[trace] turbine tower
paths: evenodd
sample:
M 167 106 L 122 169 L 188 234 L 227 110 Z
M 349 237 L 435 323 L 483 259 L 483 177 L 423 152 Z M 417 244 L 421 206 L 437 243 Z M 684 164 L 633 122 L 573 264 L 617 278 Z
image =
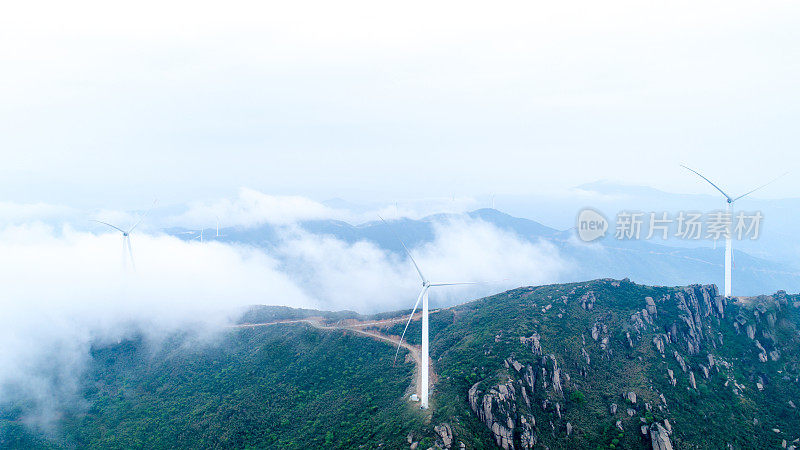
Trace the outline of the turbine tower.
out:
M 394 235 L 400 242 L 406 253 L 411 260 L 422 282 L 422 288 L 401 336 L 400 341 L 402 341 L 406 332 L 421 301 L 422 301 L 422 337 L 421 356 L 420 391 L 420 407 L 427 410 L 429 406 L 429 314 L 428 291 L 431 287 L 460 285 L 479 284 L 474 282 L 430 282 L 423 274 L 408 248 L 399 236 Z M 395 357 L 395 361 L 399 353 L 400 345 L 398 345 Z M 380 219 L 386 224 L 382 218 Z
M 157 201 L 154 201 L 153 206 L 132 226 L 129 229 L 125 230 L 107 222 L 92 219 L 92 221 L 108 226 L 122 233 L 123 257 L 123 267 L 127 267 L 125 258 L 126 250 L 130 260 L 132 269 L 135 271 L 135 265 L 131 247 L 130 236 L 133 231 L 140 225 L 154 207 Z
M 681 166 L 697 175 L 707 182 L 722 194 L 726 200 L 726 210 L 732 221 L 733 219 L 733 203 L 770 184 L 785 175 L 785 173 L 775 178 L 767 183 L 749 191 L 737 197 L 733 198 L 706 177 L 698 172 L 682 164 Z M 730 226 L 726 234 L 725 251 L 725 261 L 724 265 L 725 269 L 724 294 L 725 297 L 731 297 L 732 293 L 732 233 Z

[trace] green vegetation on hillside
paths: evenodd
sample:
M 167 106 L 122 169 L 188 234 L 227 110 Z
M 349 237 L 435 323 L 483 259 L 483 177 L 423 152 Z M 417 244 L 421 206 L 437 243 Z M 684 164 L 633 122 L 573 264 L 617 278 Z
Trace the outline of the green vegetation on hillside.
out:
M 59 423 L 60 430 L 50 445 L 77 448 L 187 448 L 210 447 L 241 448 L 352 448 L 363 443 L 372 448 L 407 432 L 418 420 L 402 398 L 411 381 L 412 364 L 392 364 L 394 350 L 386 344 L 347 333 L 322 331 L 303 324 L 266 326 L 232 331 L 220 342 L 200 342 L 181 335 L 155 347 L 139 340 L 93 350 L 93 361 L 85 383 L 84 397 L 91 406 L 84 412 L 66 417 Z M 43 441 L 17 424 L 14 417 L 6 417 L 0 424 L 0 447 L 27 448 L 44 445 Z
M 412 382 L 413 364 L 402 357 L 393 365 L 394 348 L 385 342 L 340 329 L 316 329 L 305 322 L 231 329 L 219 340 L 199 341 L 183 334 L 155 346 L 139 339 L 93 350 L 91 367 L 84 377 L 82 393 L 87 406 L 64 415 L 48 438 L 22 425 L 24 406 L 0 414 L 0 447 L 125 448 L 208 447 L 241 448 L 409 448 L 408 436 L 421 448 L 445 444 L 440 427 L 445 423 L 452 432 L 452 447 L 489 448 L 496 446 L 497 435 L 470 404 L 470 391 L 478 402 L 490 402 L 492 420 L 507 427 L 517 449 L 526 438 L 535 438 L 535 448 L 650 448 L 650 430 L 668 426 L 674 448 L 775 448 L 800 438 L 800 298 L 783 293 L 736 302 L 713 298 L 713 287 L 672 288 L 636 285 L 628 281 L 598 280 L 592 282 L 520 288 L 431 314 L 431 351 L 436 377 L 429 413 L 421 412 L 405 397 Z M 268 308 L 255 308 L 243 323 L 321 317 L 329 321 L 365 319 L 352 314 Z M 404 320 L 376 327 L 384 334 L 401 335 Z M 420 322 L 413 321 L 406 336 L 414 345 L 420 342 Z

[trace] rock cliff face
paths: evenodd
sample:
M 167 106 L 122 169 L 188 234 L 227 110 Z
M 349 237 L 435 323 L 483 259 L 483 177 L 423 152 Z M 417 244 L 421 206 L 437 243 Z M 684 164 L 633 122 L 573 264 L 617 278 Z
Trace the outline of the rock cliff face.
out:
M 672 342 L 683 344 L 688 354 L 693 355 L 699 354 L 705 343 L 716 348 L 717 343 L 713 334 L 710 321 L 724 318 L 726 300 L 718 296 L 717 288 L 713 285 L 691 285 L 674 294 L 676 305 L 680 312 L 679 320 L 669 325 L 669 333 Z
M 493 386 L 486 392 L 480 390 L 477 382 L 469 391 L 468 396 L 471 409 L 476 413 L 478 417 L 489 429 L 497 445 L 504 449 L 532 449 L 536 442 L 534 429 L 535 419 L 531 416 L 520 415 L 518 411 L 516 393 L 514 382 L 510 379 L 507 383 Z
M 440 439 L 441 448 L 448 449 L 452 448 L 453 440 L 453 436 L 451 427 L 446 423 L 444 423 L 433 428 Z
M 532 449 L 537 443 L 536 420 L 531 408 L 539 406 L 533 398 L 543 399 L 540 407 L 545 411 L 550 411 L 560 418 L 562 409 L 564 382 L 568 379 L 562 372 L 554 355 L 548 355 L 537 358 L 535 365 L 524 365 L 510 356 L 504 362 L 507 372 L 507 382 L 486 388 L 481 388 L 482 382 L 475 383 L 469 390 L 468 399 L 471 409 L 488 428 L 494 440 L 499 447 L 506 449 Z M 534 346 L 534 354 L 542 348 Z M 532 341 L 522 341 L 525 346 Z M 572 433 L 572 424 L 568 429 Z
M 658 423 L 653 423 L 649 428 L 649 433 L 651 445 L 653 450 L 674 450 L 669 436 L 669 431 L 665 427 Z

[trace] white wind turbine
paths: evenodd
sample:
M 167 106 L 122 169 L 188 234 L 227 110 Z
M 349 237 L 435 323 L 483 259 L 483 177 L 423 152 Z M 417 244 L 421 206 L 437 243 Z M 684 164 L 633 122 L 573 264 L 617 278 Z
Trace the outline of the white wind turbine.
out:
M 199 229 L 201 230 L 193 230 L 185 231 L 177 234 L 186 235 L 194 235 L 194 236 L 188 239 L 193 240 L 198 238 L 201 243 L 204 241 L 204 229 Z
M 132 252 L 130 237 L 131 233 L 138 227 L 147 216 L 155 205 L 157 201 L 154 201 L 153 206 L 132 226 L 129 229 L 125 230 L 107 222 L 92 219 L 92 221 L 108 226 L 122 233 L 123 241 L 122 240 L 123 248 L 123 267 L 126 267 L 125 255 L 126 251 L 130 259 L 132 269 L 135 271 L 135 264 Z
M 721 193 L 726 198 L 726 211 L 730 218 L 732 224 L 733 216 L 733 203 L 742 198 L 747 196 L 756 191 L 772 183 L 786 174 L 785 173 L 764 184 L 737 197 L 732 197 L 726 193 L 719 187 L 703 175 L 696 171 L 684 165 L 680 166 L 694 173 L 710 184 Z M 725 251 L 725 274 L 724 297 L 731 297 L 732 293 L 732 230 L 728 229 L 726 234 Z
M 445 283 L 437 282 L 431 282 L 424 276 L 409 250 L 400 237 L 395 234 L 396 237 L 400 242 L 413 264 L 422 281 L 422 288 L 401 336 L 400 341 L 402 341 L 406 332 L 421 301 L 422 301 L 422 334 L 420 382 L 420 407 L 426 410 L 429 406 L 429 314 L 428 291 L 431 287 L 460 285 L 479 284 L 475 282 L 449 282 Z M 400 345 L 398 345 L 395 357 L 395 361 L 399 353 Z
M 224 237 L 225 235 L 220 234 L 219 221 L 219 217 L 217 217 L 216 220 L 216 236 L 214 237 Z

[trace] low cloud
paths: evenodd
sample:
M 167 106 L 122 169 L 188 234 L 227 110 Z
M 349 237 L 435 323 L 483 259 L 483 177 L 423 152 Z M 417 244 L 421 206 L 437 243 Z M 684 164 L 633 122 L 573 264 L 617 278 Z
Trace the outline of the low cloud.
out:
M 310 220 L 339 220 L 354 224 L 377 220 L 379 216 L 389 219 L 402 218 L 419 219 L 433 214 L 448 213 L 455 214 L 478 208 L 480 203 L 470 197 L 429 198 L 423 199 L 403 199 L 392 202 L 364 205 L 351 204 L 343 201 L 320 202 L 301 196 L 272 195 L 248 188 L 241 188 L 235 197 L 189 203 L 187 210 L 164 220 L 165 225 L 198 228 L 215 226 L 218 220 L 221 227 L 252 227 L 265 224 L 280 225 L 287 225 Z M 123 213 L 115 213 L 121 219 L 132 219 Z M 114 212 L 106 211 L 107 216 Z
M 8 226 L 0 230 L 0 283 L 5 291 L 0 301 L 0 342 L 0 405 L 25 400 L 27 420 L 41 428 L 51 425 L 61 411 L 83 407 L 78 383 L 89 359 L 92 344 L 114 343 L 137 334 L 155 342 L 176 330 L 192 330 L 207 337 L 224 330 L 247 305 L 266 304 L 335 310 L 348 309 L 366 313 L 412 307 L 421 283 L 409 260 L 369 242 L 346 243 L 330 236 L 314 235 L 290 226 L 281 227 L 281 239 L 268 253 L 264 249 L 214 242 L 187 242 L 171 236 L 133 233 L 131 240 L 137 271 L 123 271 L 122 239 L 119 233 L 94 234 L 65 227 L 57 228 L 39 223 Z M 548 243 L 530 243 L 481 221 L 467 220 L 437 224 L 434 240 L 413 250 L 427 277 L 436 281 L 490 281 L 486 285 L 437 289 L 430 294 L 433 306 L 451 304 L 520 285 L 555 281 L 568 265 Z
M 18 224 L 29 223 L 35 221 L 43 221 L 64 220 L 75 215 L 77 211 L 72 208 L 64 206 L 45 203 L 30 203 L 0 202 L 0 221 L 5 224 Z
M 420 255 L 420 264 L 426 267 L 426 276 L 435 281 L 484 281 L 491 285 L 513 286 L 539 284 L 554 281 L 568 268 L 569 263 L 560 257 L 557 249 L 545 240 L 534 243 L 521 239 L 512 233 L 501 230 L 491 224 L 478 220 L 457 219 L 436 225 L 436 240 L 423 246 Z
M 187 243 L 169 236 L 133 235 L 131 239 L 138 269 L 135 273 L 123 271 L 121 236 L 117 234 L 97 235 L 35 224 L 8 227 L 0 231 L 0 284 L 4 287 L 0 303 L 0 384 L 0 403 L 22 400 L 31 407 L 26 419 L 45 428 L 60 411 L 80 405 L 78 381 L 89 355 L 90 345 L 116 342 L 129 336 L 144 334 L 152 340 L 181 329 L 195 330 L 202 334 L 219 330 L 246 305 L 257 303 L 287 304 L 308 307 L 314 303 L 277 268 L 277 261 L 260 251 L 215 243 L 203 244 Z
M 325 219 L 346 219 L 350 217 L 350 212 L 327 207 L 323 204 L 301 196 L 284 196 L 267 194 L 248 188 L 242 188 L 236 197 L 216 200 L 191 203 L 187 211 L 171 219 L 174 224 L 187 225 L 197 227 L 211 226 L 217 219 L 223 219 L 223 226 L 238 226 L 249 227 L 261 225 L 266 223 L 275 224 L 291 224 L 299 221 Z

